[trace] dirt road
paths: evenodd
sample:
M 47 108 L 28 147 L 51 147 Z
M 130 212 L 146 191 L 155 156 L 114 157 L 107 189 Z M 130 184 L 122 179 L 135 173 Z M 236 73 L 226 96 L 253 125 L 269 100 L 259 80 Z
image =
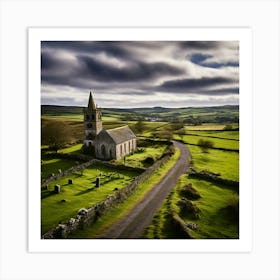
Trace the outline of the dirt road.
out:
M 158 184 L 147 194 L 141 202 L 140 202 L 121 220 L 112 225 L 100 238 L 111 238 L 130 239 L 139 238 L 145 227 L 151 222 L 154 215 L 157 209 L 161 206 L 164 199 L 169 193 L 176 183 L 178 179 L 181 174 L 185 173 L 189 163 L 189 151 L 185 145 L 179 142 L 173 141 L 175 147 L 179 148 L 181 152 L 181 156 L 177 162 L 174 166 Z

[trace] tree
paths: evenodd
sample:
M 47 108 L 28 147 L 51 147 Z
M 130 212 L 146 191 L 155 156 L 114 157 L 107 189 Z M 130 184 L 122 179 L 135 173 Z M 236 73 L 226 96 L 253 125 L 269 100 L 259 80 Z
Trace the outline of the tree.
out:
M 64 122 L 56 121 L 52 121 L 48 123 L 42 128 L 41 134 L 42 138 L 42 144 L 44 145 L 48 145 L 51 150 L 53 150 L 57 153 L 59 149 L 63 147 L 72 140 L 72 136 L 70 128 Z
M 163 130 L 165 131 L 160 131 L 158 135 L 160 137 L 158 138 L 169 140 L 171 140 L 173 135 L 172 132 L 173 131 L 167 130 Z
M 199 139 L 198 143 L 198 147 L 199 145 L 203 153 L 208 153 L 208 149 L 211 148 L 215 147 L 214 146 L 214 143 L 213 142 L 209 140 Z
M 137 133 L 142 133 L 144 131 L 145 127 L 145 125 L 143 121 L 141 120 L 139 120 L 139 121 L 135 123 L 134 127 Z
M 181 140 L 183 140 L 183 139 L 186 134 L 186 129 L 187 128 L 183 127 L 181 128 L 175 132 L 180 136 Z
M 224 128 L 223 129 L 223 130 L 228 131 L 229 131 L 233 130 L 233 126 L 229 124 L 227 126 L 226 124 Z

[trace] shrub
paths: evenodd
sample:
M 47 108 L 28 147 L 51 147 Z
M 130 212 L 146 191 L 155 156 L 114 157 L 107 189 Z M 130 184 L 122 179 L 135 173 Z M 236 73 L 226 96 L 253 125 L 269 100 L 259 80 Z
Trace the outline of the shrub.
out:
M 202 151 L 205 153 L 207 153 L 209 148 L 213 148 L 214 147 L 214 143 L 212 141 L 203 139 L 199 139 L 198 143 L 197 145 L 201 147 Z
M 144 164 L 151 165 L 155 162 L 155 159 L 151 156 L 148 157 L 142 161 Z
M 228 131 L 234 130 L 233 129 L 232 125 L 228 125 L 230 124 L 226 125 L 225 126 L 223 129 L 223 130 Z
M 191 201 L 185 198 L 182 198 L 177 204 L 180 208 L 181 214 L 186 216 L 191 219 L 198 219 L 199 217 L 199 213 L 200 211 L 198 207 Z
M 186 198 L 191 199 L 197 199 L 201 197 L 201 196 L 198 191 L 194 188 L 193 187 L 191 183 L 185 186 L 181 189 L 179 190 L 180 194 Z
M 94 146 L 90 146 L 84 145 L 82 147 L 82 152 L 85 154 L 95 156 L 95 150 Z
M 232 195 L 227 201 L 227 205 L 221 209 L 220 210 L 220 214 L 224 215 L 226 218 L 228 220 L 235 223 L 238 223 L 239 219 L 239 197 L 236 193 L 235 195 Z

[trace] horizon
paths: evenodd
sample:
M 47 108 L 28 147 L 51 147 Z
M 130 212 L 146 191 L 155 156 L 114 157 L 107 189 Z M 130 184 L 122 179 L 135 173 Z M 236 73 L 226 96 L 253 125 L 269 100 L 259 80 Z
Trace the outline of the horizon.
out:
M 220 107 L 225 107 L 229 106 L 233 107 L 234 106 L 238 106 L 239 108 L 239 104 L 233 104 L 235 105 L 228 104 L 224 104 L 226 105 L 220 105 L 202 106 L 198 106 L 180 107 L 165 107 L 161 106 L 141 107 L 102 107 L 98 106 L 98 108 L 103 109 L 122 109 L 126 110 L 127 109 L 153 109 L 157 108 L 168 109 L 179 109 L 200 108 Z M 85 108 L 88 106 L 69 105 L 65 105 L 47 104 L 41 104 L 41 106 L 48 106 L 67 107 L 74 107 Z

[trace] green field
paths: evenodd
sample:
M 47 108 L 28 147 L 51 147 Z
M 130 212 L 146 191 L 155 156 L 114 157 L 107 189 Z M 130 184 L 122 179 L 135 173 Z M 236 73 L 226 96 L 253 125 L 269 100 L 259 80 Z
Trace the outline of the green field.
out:
M 41 177 L 42 179 L 46 179 L 48 177 L 52 174 L 57 174 L 59 169 L 62 171 L 64 171 L 70 168 L 71 167 L 76 165 L 76 161 L 57 158 L 56 159 L 55 156 L 50 159 L 42 159 L 41 172 Z
M 176 212 L 186 224 L 192 223 L 197 225 L 196 229 L 188 229 L 192 237 L 197 239 L 214 238 L 225 238 L 230 239 L 239 237 L 239 200 L 238 189 L 233 189 L 221 184 L 218 184 L 195 178 L 189 178 L 188 175 L 182 175 L 176 186 L 170 194 L 165 200 L 162 206 L 157 212 L 154 217 L 152 223 L 148 226 L 143 234 L 142 238 L 185 238 L 174 227 L 171 221 L 171 215 L 172 211 Z M 239 131 L 214 131 L 206 129 L 202 131 L 192 131 L 186 130 L 186 135 L 174 135 L 176 138 L 192 144 L 187 146 L 191 153 L 191 165 L 198 171 L 207 170 L 211 172 L 218 173 L 222 178 L 239 181 Z M 195 219 L 184 212 L 179 208 L 178 203 L 183 197 L 179 189 L 191 183 L 202 197 L 191 202 L 199 209 L 199 218 Z M 238 152 L 227 151 L 214 149 L 209 149 L 204 153 L 200 147 L 196 145 L 199 139 L 206 139 L 212 141 L 215 147 L 220 147 L 226 149 L 234 149 Z
M 187 108 L 163 108 L 159 107 L 131 109 L 102 109 L 103 127 L 108 129 L 125 125 L 129 125 L 136 135 L 158 139 L 177 139 L 189 143 L 188 147 L 191 153 L 191 164 L 197 171 L 206 170 L 219 174 L 223 178 L 239 181 L 239 106 L 222 106 L 221 107 Z M 152 223 L 145 232 L 142 238 L 178 238 L 176 231 L 168 223 L 169 212 L 174 208 L 186 223 L 192 222 L 198 224 L 198 228 L 191 231 L 193 238 L 238 238 L 238 221 L 234 218 L 228 206 L 238 203 L 238 191 L 224 186 L 202 180 L 187 177 L 187 175 L 183 175 L 163 205 L 156 214 Z M 74 181 L 74 185 L 68 185 L 68 176 L 50 184 L 48 190 L 42 190 L 42 231 L 44 232 L 75 215 L 79 209 L 83 207 L 87 208 L 102 200 L 109 194 L 113 193 L 115 187 L 122 188 L 130 182 L 138 174 L 103 168 L 96 168 L 92 167 L 86 169 L 82 175 L 80 172 L 70 175 Z M 111 211 L 87 229 L 76 233 L 72 238 L 96 238 L 113 223 L 122 217 L 140 201 L 145 195 L 166 173 L 174 164 L 178 155 L 178 150 L 170 161 L 153 174 L 128 200 Z M 69 129 L 71 138 L 64 148 L 60 148 L 59 153 L 80 154 L 84 136 L 83 125 L 83 115 L 81 107 L 42 106 L 42 132 L 48 124 L 55 122 L 63 122 Z M 135 153 L 119 160 L 116 162 L 131 166 L 145 168 L 161 156 L 166 148 L 164 144 L 152 144 L 154 145 L 140 147 Z M 180 199 L 180 188 L 190 182 L 202 197 L 192 202 L 200 209 L 200 217 L 196 220 L 192 219 L 185 213 L 181 213 L 177 204 Z M 42 146 L 42 179 L 46 178 L 52 173 L 58 173 L 58 169 L 65 170 L 76 164 L 75 161 L 60 159 L 54 154 L 50 154 L 46 145 Z M 205 152 L 197 144 L 200 139 L 212 141 L 214 149 L 210 148 Z M 94 188 L 95 177 L 101 174 L 102 185 L 99 189 Z M 62 189 L 61 194 L 53 194 L 54 184 L 60 184 Z M 180 124 L 185 131 L 183 136 L 176 126 Z M 136 125 L 141 119 L 141 129 Z M 150 158 L 150 163 L 146 162 L 146 158 Z M 227 151 L 218 149 L 226 149 L 235 151 Z M 116 172 L 121 174 L 117 177 Z
M 239 149 L 239 141 L 228 139 L 215 138 L 210 136 L 202 136 L 191 135 L 187 134 L 187 135 L 182 136 L 184 137 L 178 135 L 174 135 L 174 138 L 177 139 L 182 140 L 186 143 L 190 144 L 194 144 L 196 145 L 200 139 L 209 140 L 212 142 L 213 142 L 215 148 L 231 149 L 234 150 L 238 151 Z
M 55 226 L 60 222 L 64 222 L 75 216 L 80 208 L 88 208 L 105 199 L 107 195 L 114 193 L 115 188 L 121 189 L 131 182 L 135 176 L 139 175 L 139 173 L 134 171 L 126 171 L 100 166 L 93 166 L 85 169 L 81 175 L 81 172 L 77 172 L 50 183 L 48 190 L 42 190 L 41 193 L 42 198 L 41 203 L 42 234 L 43 233 Z M 58 195 L 54 193 L 54 185 L 57 184 L 61 186 L 61 191 Z M 101 185 L 99 188 L 95 188 L 96 177 L 100 177 Z M 71 178 L 74 182 L 72 185 L 68 184 L 68 179 Z
M 123 158 L 116 161 L 115 162 L 120 164 L 124 164 L 128 166 L 136 167 L 145 168 L 151 165 L 155 161 L 161 157 L 167 147 L 167 145 L 153 145 L 155 146 L 143 147 L 139 148 L 132 154 L 125 157 L 125 162 Z M 151 158 L 153 159 L 150 163 L 146 161 L 147 158 Z
M 205 170 L 205 169 L 215 173 L 220 173 L 223 178 L 239 181 L 239 154 L 234 152 L 230 152 L 211 149 L 208 153 L 203 153 L 198 146 L 193 146 L 189 145 L 188 147 L 191 153 L 192 163 L 198 171 Z
M 238 209 L 236 212 L 236 208 L 231 208 L 232 204 L 238 207 L 238 195 L 235 191 L 216 184 L 205 181 L 194 179 L 189 179 L 187 175 L 182 175 L 173 191 L 171 193 L 165 200 L 162 207 L 157 212 L 150 226 L 147 227 L 142 237 L 145 238 L 156 238 L 160 239 L 167 238 L 185 238 L 175 231 L 170 221 L 170 215 L 171 209 L 176 211 L 186 223 L 193 223 L 197 224 L 197 228 L 195 230 L 189 229 L 190 232 L 193 238 L 200 239 L 235 239 L 239 237 Z M 188 213 L 182 213 L 177 204 L 182 197 L 179 191 L 184 185 L 192 183 L 193 187 L 198 191 L 201 197 L 193 202 L 200 210 L 199 215 L 199 219 L 194 219 L 188 216 Z
M 187 130 L 186 133 L 188 135 L 202 136 L 209 137 L 224 139 L 235 140 L 239 141 L 239 131 L 226 131 L 220 130 L 222 131 L 210 130 L 202 130 L 198 131 L 192 130 Z

